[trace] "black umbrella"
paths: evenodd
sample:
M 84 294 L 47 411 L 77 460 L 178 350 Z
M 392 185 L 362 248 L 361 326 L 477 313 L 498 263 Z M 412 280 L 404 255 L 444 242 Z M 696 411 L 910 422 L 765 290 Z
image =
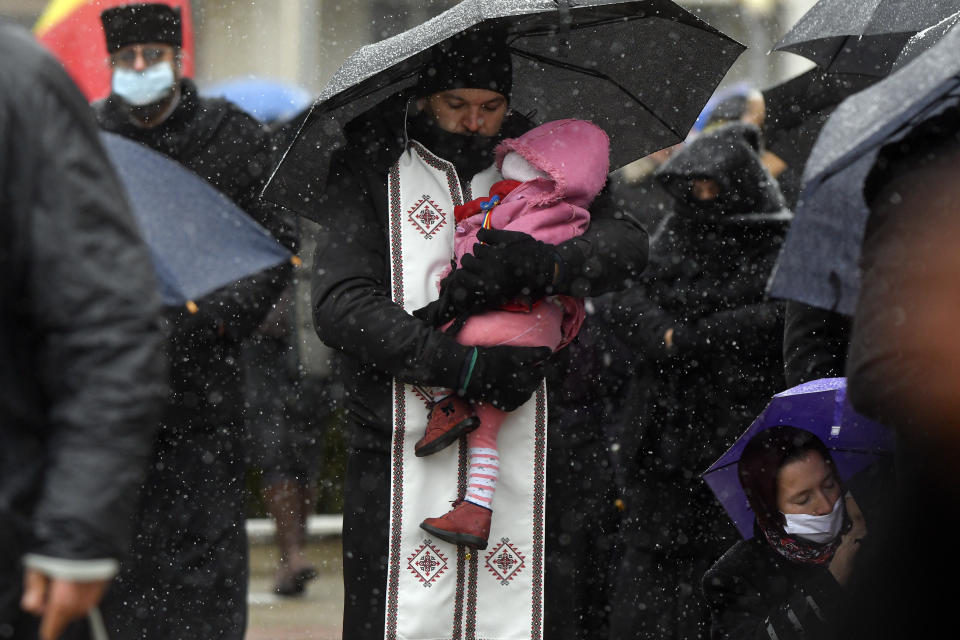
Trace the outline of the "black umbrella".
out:
M 264 198 L 309 216 L 303 203 L 322 194 L 330 153 L 344 144 L 341 132 L 344 124 L 388 97 L 415 85 L 420 71 L 430 59 L 430 48 L 464 31 L 481 26 L 505 29 L 514 69 L 512 107 L 523 112 L 534 112 L 536 119 L 579 118 L 591 120 L 606 130 L 612 141 L 611 169 L 616 169 L 640 157 L 683 140 L 707 99 L 745 47 L 668 0 L 467 0 L 407 32 L 359 49 L 346 60 L 324 89 L 264 192 Z
M 852 315 L 860 286 L 859 260 L 864 231 L 869 212 L 863 198 L 864 181 L 882 147 L 903 137 L 919 124 L 960 102 L 960 30 L 959 26 L 950 30 L 941 41 L 884 80 L 844 101 L 835 111 L 821 132 L 807 163 L 800 201 L 771 282 L 770 293 L 776 297 L 796 300 L 822 308 Z
M 803 168 L 820 131 L 833 111 L 844 99 L 876 82 L 879 77 L 859 74 L 829 73 L 815 67 L 806 72 L 763 91 L 767 112 L 763 132 L 767 150 L 776 155 L 786 164 L 786 168 L 777 178 L 789 208 L 794 208 L 800 191 Z
M 898 69 L 923 52 L 941 40 L 952 27 L 960 21 L 960 12 L 957 12 L 936 24 L 919 32 L 909 39 L 899 55 L 893 66 L 893 71 Z
M 898 55 L 912 35 L 944 19 L 960 10 L 960 0 L 820 0 L 791 29 L 773 49 L 779 51 L 788 51 L 810 59 L 825 71 L 859 73 L 883 76 L 889 73 Z

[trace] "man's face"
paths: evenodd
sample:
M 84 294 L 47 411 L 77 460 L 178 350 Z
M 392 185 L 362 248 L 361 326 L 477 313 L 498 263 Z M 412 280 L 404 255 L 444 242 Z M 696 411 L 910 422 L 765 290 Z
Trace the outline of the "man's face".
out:
M 439 92 L 426 98 L 425 105 L 433 115 L 438 126 L 447 132 L 465 135 L 495 136 L 499 132 L 508 108 L 507 100 L 502 94 L 486 89 L 468 89 L 464 88 Z
M 178 62 L 176 48 L 171 45 L 163 43 L 143 43 L 127 45 L 119 49 L 110 56 L 111 63 L 114 69 L 126 69 L 141 72 L 154 65 L 166 62 L 172 65 L 176 80 L 180 80 L 180 66 Z

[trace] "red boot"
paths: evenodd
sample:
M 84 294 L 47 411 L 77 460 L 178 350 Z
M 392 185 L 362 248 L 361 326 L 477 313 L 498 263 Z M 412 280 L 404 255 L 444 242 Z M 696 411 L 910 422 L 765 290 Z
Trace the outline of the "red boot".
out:
M 466 546 L 480 551 L 486 548 L 490 530 L 492 510 L 464 500 L 458 500 L 453 503 L 453 508 L 446 514 L 437 518 L 427 518 L 421 523 L 420 527 L 432 535 L 449 543 Z
M 433 404 L 428 417 L 428 423 L 424 436 L 415 444 L 415 456 L 420 457 L 425 457 L 443 449 L 454 442 L 461 436 L 474 430 L 481 424 L 471 404 L 456 395 L 451 395 Z

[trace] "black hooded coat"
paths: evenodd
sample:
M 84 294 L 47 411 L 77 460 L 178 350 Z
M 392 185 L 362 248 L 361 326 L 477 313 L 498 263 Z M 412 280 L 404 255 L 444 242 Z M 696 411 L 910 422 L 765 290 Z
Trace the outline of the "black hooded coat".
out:
M 317 239 L 317 260 L 313 277 L 314 318 L 321 341 L 345 353 L 347 439 L 350 450 L 345 488 L 344 552 L 345 556 L 345 638 L 382 638 L 390 489 L 389 450 L 392 428 L 390 389 L 392 379 L 451 387 L 451 372 L 460 372 L 462 356 L 450 353 L 443 347 L 451 338 L 409 314 L 390 299 L 387 173 L 405 148 L 405 133 L 454 165 L 462 182 L 468 183 L 473 176 L 493 163 L 493 148 L 501 138 L 520 135 L 531 127 L 531 123 L 517 112 L 507 116 L 499 136 L 490 138 L 449 134 L 437 128 L 424 114 L 416 114 L 409 95 L 398 94 L 352 121 L 345 129 L 348 146 L 333 157 L 325 200 L 317 205 L 321 210 L 321 229 Z M 641 272 L 646 260 L 646 232 L 626 214 L 614 210 L 608 196 L 602 194 L 592 207 L 592 224 L 585 235 L 559 248 L 569 275 L 571 295 L 585 296 L 618 289 Z
M 658 177 L 675 197 L 675 207 L 652 238 L 650 263 L 641 287 L 622 302 L 632 310 L 631 339 L 639 351 L 650 400 L 640 419 L 643 429 L 633 453 L 624 455 L 631 463 L 624 535 L 626 550 L 614 603 L 613 637 L 681 637 L 705 623 L 704 605 L 682 601 L 694 592 L 700 575 L 722 552 L 737 533 L 699 475 L 728 448 L 782 386 L 782 304 L 765 299 L 766 284 L 782 243 L 789 217 L 776 184 L 760 163 L 759 131 L 750 124 L 727 124 L 690 142 L 658 171 Z M 719 186 L 719 196 L 711 203 L 698 202 L 691 193 L 693 179 L 713 179 Z M 659 602 L 642 609 L 627 606 L 629 602 L 671 599 L 673 603 Z M 668 578 L 657 580 L 658 565 Z M 664 339 L 672 329 L 672 346 Z
M 165 405 L 150 474 L 142 487 L 133 554 L 105 602 L 104 611 L 113 638 L 172 638 L 186 636 L 242 639 L 246 622 L 247 548 L 244 526 L 246 500 L 241 342 L 258 328 L 289 281 L 289 265 L 280 265 L 222 288 L 196 301 L 200 311 L 192 315 L 182 308 L 168 308 L 165 313 L 171 393 Z M 295 228 L 274 207 L 259 200 L 259 194 L 275 161 L 272 141 L 266 129 L 252 117 L 225 100 L 200 98 L 192 80 L 182 79 L 180 101 L 167 119 L 153 129 L 133 125 L 121 100 L 113 96 L 93 105 L 101 127 L 157 150 L 200 175 L 270 231 L 288 248 L 295 249 Z
M 120 184 L 98 138 L 96 124 L 83 97 L 54 58 L 45 52 L 26 30 L 0 23 L 0 188 L 0 476 L 0 636 L 38 637 L 18 605 L 22 586 L 21 556 L 26 552 L 69 561 L 120 559 L 126 551 L 137 489 L 147 465 L 165 389 L 159 322 L 160 304 L 148 249 L 139 235 Z

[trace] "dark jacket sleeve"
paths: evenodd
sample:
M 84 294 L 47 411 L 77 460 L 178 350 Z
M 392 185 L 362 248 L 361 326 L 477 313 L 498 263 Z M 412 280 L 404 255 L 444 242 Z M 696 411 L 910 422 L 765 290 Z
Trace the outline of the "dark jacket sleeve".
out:
M 52 58 L 35 77 L 19 68 L 32 84 L 18 88 L 5 84 L 12 95 L 23 96 L 23 107 L 8 124 L 10 132 L 21 139 L 10 148 L 30 149 L 35 162 L 29 169 L 35 191 L 26 195 L 24 217 L 29 252 L 26 285 L 32 329 L 38 337 L 32 374 L 37 377 L 49 409 L 45 419 L 47 450 L 43 488 L 33 516 L 34 552 L 48 556 L 75 559 L 118 557 L 125 551 L 136 493 L 152 447 L 161 401 L 165 392 L 158 315 L 160 306 L 149 253 L 137 231 L 119 183 L 100 144 L 96 126 L 85 101 Z
M 797 301 L 787 301 L 785 307 L 785 318 L 783 350 L 786 383 L 789 388 L 812 380 L 843 376 L 849 340 L 851 319 L 839 313 L 817 308 Z
M 273 308 L 274 304 L 287 285 L 292 268 L 291 264 L 281 264 L 223 287 L 196 301 L 196 311 L 192 313 L 185 307 L 169 307 L 164 310 L 163 318 L 168 337 L 176 343 L 186 346 L 220 338 L 238 341 L 250 336 L 261 324 Z
M 387 212 L 377 210 L 372 190 L 384 188 L 381 177 L 354 165 L 342 153 L 333 160 L 326 202 L 322 207 L 323 222 L 318 235 L 312 285 L 315 324 L 319 336 L 324 343 L 405 382 L 451 387 L 458 385 L 461 366 L 468 350 L 450 337 L 409 314 L 391 299 L 388 262 Z
M 261 123 L 232 105 L 221 105 L 224 115 L 215 134 L 210 136 L 213 141 L 203 152 L 212 155 L 227 153 L 227 157 L 214 157 L 205 162 L 194 161 L 201 173 L 290 251 L 296 253 L 299 239 L 294 215 L 263 199 L 260 195 L 279 152 L 269 132 Z M 192 314 L 184 308 L 167 309 L 164 314 L 170 336 L 177 343 L 186 345 L 219 337 L 234 340 L 241 340 L 253 333 L 272 309 L 279 296 L 289 283 L 292 269 L 290 264 L 282 264 L 232 283 L 196 301 L 198 310 Z M 204 170 L 218 169 L 216 176 L 205 176 Z M 229 158 L 235 158 L 236 166 L 229 163 Z
M 623 290 L 638 280 L 646 265 L 648 253 L 648 236 L 640 223 L 628 212 L 618 207 L 610 194 L 609 189 L 604 189 L 590 207 L 591 221 L 588 230 L 582 235 L 560 244 L 556 249 L 563 261 L 566 272 L 564 279 L 559 285 L 559 292 L 576 297 L 595 297 L 609 292 Z
M 837 608 L 842 596 L 842 589 L 829 572 L 824 570 L 811 571 L 804 580 L 796 581 L 785 575 L 778 575 L 774 565 L 757 556 L 750 547 L 756 545 L 755 541 L 740 542 L 729 550 L 703 577 L 702 588 L 711 612 L 710 640 L 813 640 L 827 636 L 828 622 L 837 615 Z
M 668 312 L 656 303 L 654 293 L 648 289 L 638 287 L 629 290 L 611 312 L 618 322 L 616 331 L 622 340 L 640 351 L 647 359 L 658 360 L 691 353 L 701 355 L 712 350 L 729 353 L 733 345 L 747 352 L 761 348 L 773 329 L 779 326 L 782 315 L 782 302 L 767 301 L 689 318 L 682 318 Z M 668 329 L 673 329 L 673 348 L 668 348 L 664 339 Z

